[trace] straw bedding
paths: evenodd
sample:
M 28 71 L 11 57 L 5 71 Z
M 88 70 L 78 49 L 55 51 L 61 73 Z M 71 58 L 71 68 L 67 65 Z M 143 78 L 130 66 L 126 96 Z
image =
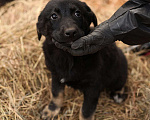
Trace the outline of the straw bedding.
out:
M 44 62 L 44 58 L 42 50 L 42 44 L 44 37 L 42 38 L 41 42 L 38 41 L 36 31 L 36 26 L 37 18 L 40 12 L 45 5 L 49 0 L 16 0 L 0 8 L 0 120 L 40 120 L 40 113 L 44 106 L 49 103 L 51 96 L 51 74 L 47 69 Z M 120 104 L 115 103 L 103 92 L 99 101 L 95 115 L 96 120 L 150 120 L 150 57 L 140 57 L 130 53 L 125 53 L 128 60 L 128 66 L 129 64 L 128 73 L 129 71 L 128 81 L 127 85 L 129 89 L 128 94 L 128 99 L 124 103 Z M 78 120 L 78 116 L 79 110 L 82 104 L 83 99 L 83 95 L 78 91 L 76 91 L 71 88 L 66 87 L 65 92 L 65 99 L 63 103 L 63 107 L 58 117 L 58 120 Z M 99 23 L 105 20 L 111 16 L 119 6 L 125 2 L 124 0 L 120 1 L 116 0 L 111 1 L 107 0 L 86 0 L 87 3 L 97 15 Z M 119 47 L 124 48 L 128 46 L 120 42 L 117 43 Z

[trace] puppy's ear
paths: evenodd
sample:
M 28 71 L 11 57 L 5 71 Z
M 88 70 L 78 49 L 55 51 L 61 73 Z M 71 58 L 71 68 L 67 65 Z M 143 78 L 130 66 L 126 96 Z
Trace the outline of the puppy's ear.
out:
M 95 14 L 94 13 L 87 4 L 83 2 L 84 6 L 86 9 L 88 13 L 88 18 L 90 19 L 90 23 L 93 23 L 95 28 L 97 25 L 97 18 Z
M 48 27 L 50 31 L 50 26 L 47 21 L 45 17 L 44 19 L 44 15 L 41 14 L 43 13 L 41 13 L 38 18 L 38 21 L 36 25 L 37 29 L 38 39 L 40 40 L 42 36 L 42 35 L 47 36 L 48 32 Z
M 38 37 L 39 42 L 42 36 L 41 32 L 40 31 L 38 25 L 39 27 L 39 23 L 36 24 Z
M 91 17 L 92 15 L 91 19 L 92 18 L 91 22 L 93 22 L 95 28 L 97 25 L 97 19 L 95 14 L 91 11 L 92 12 L 91 15 L 92 13 Z
M 42 27 L 39 27 L 43 24 L 41 24 L 41 20 L 39 19 L 40 17 L 39 15 L 38 20 L 38 22 L 36 23 L 37 33 L 39 42 L 42 36 L 42 35 L 40 28 Z

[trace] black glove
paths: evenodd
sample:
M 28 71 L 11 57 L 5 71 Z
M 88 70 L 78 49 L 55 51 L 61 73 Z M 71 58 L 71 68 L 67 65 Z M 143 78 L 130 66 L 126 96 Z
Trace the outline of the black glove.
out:
M 55 43 L 56 47 L 57 47 L 64 50 L 64 51 L 68 51 L 70 53 L 74 56 L 80 56 L 94 53 L 98 51 L 107 45 L 113 43 L 115 40 L 110 30 L 109 25 L 107 21 L 105 21 L 95 28 L 95 29 L 92 33 L 87 35 L 87 36 L 82 37 L 78 40 L 74 42 L 71 46 L 72 47 L 63 46 L 65 45 L 61 44 L 54 40 L 52 41 Z

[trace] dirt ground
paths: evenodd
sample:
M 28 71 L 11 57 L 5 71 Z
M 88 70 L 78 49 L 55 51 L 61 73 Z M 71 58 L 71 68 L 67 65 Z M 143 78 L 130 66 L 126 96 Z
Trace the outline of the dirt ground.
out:
M 44 58 L 42 50 L 42 44 L 44 40 L 43 36 L 41 41 L 38 41 L 36 31 L 36 26 L 37 18 L 39 14 L 42 9 L 46 4 L 49 0 L 16 0 L 12 2 L 7 4 L 0 9 L 0 120 L 40 120 L 40 115 L 41 111 L 45 105 L 49 103 L 51 96 L 50 97 L 51 79 L 51 73 L 47 70 L 44 62 Z M 129 89 L 128 93 L 128 97 L 126 101 L 121 104 L 117 104 L 112 101 L 104 92 L 101 94 L 95 115 L 96 120 L 150 120 L 150 56 L 144 57 L 142 56 L 140 57 L 135 54 L 125 53 L 128 61 L 128 73 L 129 73 L 127 85 Z M 65 98 L 63 104 L 63 108 L 58 116 L 58 120 L 78 120 L 79 111 L 83 101 L 83 95 L 78 91 L 71 88 L 66 87 L 65 92 Z M 88 4 L 95 13 L 98 18 L 98 22 L 100 23 L 109 18 L 126 0 L 83 0 Z M 128 46 L 121 42 L 117 42 L 117 44 L 122 50 Z

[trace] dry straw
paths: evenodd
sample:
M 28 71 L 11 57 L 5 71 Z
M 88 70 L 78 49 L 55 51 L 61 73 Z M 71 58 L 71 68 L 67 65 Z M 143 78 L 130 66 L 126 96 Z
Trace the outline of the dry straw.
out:
M 0 120 L 40 120 L 40 113 L 44 106 L 49 103 L 50 99 L 51 79 L 51 73 L 47 70 L 44 62 L 44 58 L 42 50 L 42 44 L 44 37 L 43 37 L 41 42 L 38 41 L 36 33 L 36 26 L 37 18 L 40 12 L 47 2 L 47 0 L 16 0 L 6 5 L 0 9 Z M 150 57 L 139 57 L 133 54 L 126 53 L 126 58 L 127 56 L 129 66 L 128 70 L 129 74 L 127 86 L 129 87 L 128 98 L 124 103 L 120 104 L 116 104 L 104 93 L 101 94 L 95 115 L 96 120 L 149 120 L 150 118 Z M 63 107 L 58 117 L 58 120 L 78 120 L 78 116 L 79 110 L 82 104 L 83 99 L 83 95 L 79 92 L 67 87 L 65 90 L 65 99 L 63 103 Z M 101 22 L 108 18 L 119 6 L 116 9 L 113 3 L 108 0 L 86 0 L 98 17 L 99 22 Z M 117 43 L 122 49 L 126 46 L 122 43 Z

